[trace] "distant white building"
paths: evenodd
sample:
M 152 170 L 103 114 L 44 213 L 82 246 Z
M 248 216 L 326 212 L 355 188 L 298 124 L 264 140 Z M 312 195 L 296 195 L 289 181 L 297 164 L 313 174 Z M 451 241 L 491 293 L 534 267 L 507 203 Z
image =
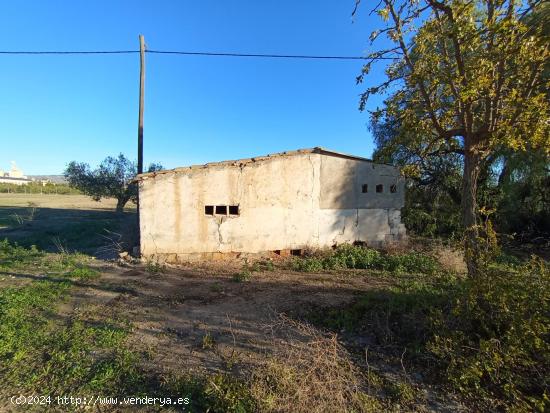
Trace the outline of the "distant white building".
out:
M 11 161 L 11 168 L 9 172 L 5 172 L 0 169 L 0 183 L 5 183 L 19 185 L 26 185 L 33 181 L 24 175 L 22 170 L 17 167 L 15 161 Z

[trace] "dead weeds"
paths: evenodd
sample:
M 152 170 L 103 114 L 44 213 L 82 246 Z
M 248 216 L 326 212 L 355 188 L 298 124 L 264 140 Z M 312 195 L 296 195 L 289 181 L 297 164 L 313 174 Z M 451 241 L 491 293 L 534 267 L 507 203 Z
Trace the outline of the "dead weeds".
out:
M 269 327 L 273 334 L 273 340 L 277 341 L 277 350 L 275 354 L 266 358 L 265 362 L 252 373 L 251 390 L 253 396 L 258 402 L 262 412 L 331 412 L 372 411 L 378 404 L 364 392 L 365 383 L 358 368 L 354 365 L 348 352 L 339 342 L 336 334 L 324 334 L 313 327 L 280 315 L 275 323 Z M 285 339 L 278 339 L 276 335 L 285 334 Z

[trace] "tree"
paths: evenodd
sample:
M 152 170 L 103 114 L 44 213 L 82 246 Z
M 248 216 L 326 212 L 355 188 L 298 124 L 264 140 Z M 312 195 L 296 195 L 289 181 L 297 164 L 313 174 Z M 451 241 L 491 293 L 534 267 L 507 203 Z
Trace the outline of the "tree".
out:
M 508 155 L 503 159 L 498 178 L 498 206 L 496 210 L 496 217 L 500 229 L 509 233 L 517 233 L 523 241 L 543 236 L 547 238 L 550 234 L 550 162 L 543 154 L 535 152 L 527 154 L 519 153 L 513 153 Z
M 86 163 L 70 162 L 65 171 L 64 174 L 68 181 L 70 186 L 78 189 L 98 202 L 101 198 L 112 197 L 117 199 L 116 211 L 121 212 L 128 201 L 136 202 L 137 196 L 137 185 L 133 180 L 137 173 L 137 168 L 135 163 L 127 159 L 122 153 L 116 158 L 110 156 L 103 160 L 97 169 L 91 170 L 90 166 Z M 153 163 L 148 167 L 148 173 L 162 169 L 162 165 Z
M 547 97 L 548 81 L 543 74 L 550 52 L 542 31 L 544 24 L 527 26 L 525 19 L 539 5 L 539 1 L 521 2 L 514 0 L 381 0 L 374 10 L 385 22 L 384 26 L 370 35 L 371 43 L 385 33 L 391 45 L 369 55 L 358 82 L 362 82 L 374 63 L 382 59 L 389 59 L 384 82 L 368 88 L 361 96 L 360 109 L 364 109 L 369 97 L 374 94 L 385 94 L 384 107 L 370 113 L 374 123 L 390 123 L 396 132 L 391 145 L 412 148 L 416 163 L 435 157 L 456 154 L 462 157 L 461 212 L 465 234 L 465 250 L 469 276 L 476 276 L 479 267 L 480 227 L 477 201 L 480 176 L 501 150 L 518 151 L 532 151 L 540 149 L 547 157 L 550 147 L 550 107 Z M 416 172 L 414 167 L 407 172 Z

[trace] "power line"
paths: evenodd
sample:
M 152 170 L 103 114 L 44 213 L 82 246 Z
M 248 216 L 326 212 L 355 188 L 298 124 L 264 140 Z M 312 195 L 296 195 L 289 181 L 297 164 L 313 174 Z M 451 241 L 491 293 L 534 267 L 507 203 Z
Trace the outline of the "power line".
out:
M 212 56 L 239 57 L 269 58 L 303 59 L 315 59 L 320 60 L 324 59 L 331 60 L 369 60 L 369 57 L 357 56 L 334 56 L 312 55 L 293 55 L 271 54 L 252 54 L 244 53 L 222 52 L 201 52 L 179 51 L 146 50 L 147 53 L 162 54 L 185 55 Z M 389 59 L 393 60 L 393 58 L 383 58 L 385 59 Z
M 0 51 L 0 54 L 11 55 L 74 55 L 78 54 L 82 55 L 103 54 L 130 54 L 139 53 L 139 51 L 129 50 L 117 50 L 113 51 Z
M 291 59 L 336 60 L 396 60 L 392 57 L 376 57 L 376 58 L 360 56 L 341 56 L 319 55 L 298 55 L 276 54 L 258 54 L 227 52 L 203 52 L 181 51 L 146 50 L 146 53 L 176 55 L 199 56 L 226 57 L 270 58 Z M 111 51 L 0 51 L 0 55 L 84 55 L 107 54 L 136 54 L 140 52 L 139 50 L 115 50 Z

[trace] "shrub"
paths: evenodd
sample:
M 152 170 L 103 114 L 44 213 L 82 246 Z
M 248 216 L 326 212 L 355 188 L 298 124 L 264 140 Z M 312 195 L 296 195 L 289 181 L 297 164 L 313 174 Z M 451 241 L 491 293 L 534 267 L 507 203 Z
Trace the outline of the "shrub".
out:
M 309 258 L 302 259 L 298 258 L 292 261 L 292 268 L 298 271 L 307 272 L 313 272 L 322 271 L 325 267 L 323 262 L 320 258 L 313 257 Z
M 0 266 L 8 268 L 9 267 L 16 267 L 27 264 L 30 264 L 42 258 L 45 254 L 37 249 L 34 245 L 29 248 L 20 247 L 17 243 L 11 243 L 6 239 L 0 241 Z
M 434 308 L 442 308 L 449 299 L 449 291 L 454 287 L 453 280 L 447 279 L 432 284 L 414 281 L 401 281 L 395 286 L 370 290 L 366 292 L 352 304 L 342 308 L 329 308 L 322 311 L 312 311 L 308 318 L 314 323 L 335 331 L 343 330 L 360 334 L 368 334 L 373 338 L 375 344 L 384 346 L 393 345 L 406 346 L 413 353 L 420 355 L 425 344 L 432 336 L 431 326 L 429 316 Z
M 374 249 L 370 249 L 358 246 L 353 246 L 348 244 L 344 244 L 336 249 L 334 255 L 342 265 L 343 267 L 347 268 L 362 269 L 375 268 L 379 265 L 381 257 L 380 253 Z
M 489 270 L 481 277 L 464 281 L 453 297 L 453 306 L 450 312 L 438 314 L 433 320 L 433 338 L 426 347 L 440 360 L 442 370 L 453 387 L 473 400 L 483 400 L 489 409 L 502 409 L 518 411 L 544 411 L 550 407 L 550 345 L 549 341 L 550 325 L 549 307 L 550 297 L 550 271 L 542 260 L 534 260 L 515 271 Z
M 407 254 L 397 255 L 387 255 L 382 259 L 378 261 L 379 268 L 388 271 L 396 273 L 419 273 L 431 275 L 435 273 L 440 268 L 435 258 L 418 252 L 412 252 Z
M 204 403 L 205 411 L 218 412 L 224 412 L 244 413 L 257 411 L 256 404 L 246 383 L 227 374 L 220 373 L 207 378 L 204 387 L 204 391 L 207 401 Z
M 353 269 L 370 269 L 388 271 L 394 273 L 413 273 L 434 274 L 440 267 L 436 259 L 428 255 L 417 252 L 397 255 L 383 254 L 376 250 L 359 246 L 355 246 L 347 244 L 343 244 L 330 253 L 315 255 L 311 257 L 295 259 L 292 263 L 292 267 L 296 270 L 306 272 L 316 272 L 324 270 Z
M 233 274 L 232 280 L 235 282 L 245 282 L 250 280 L 252 276 L 252 271 L 247 267 L 243 267 L 243 269 L 238 273 Z
M 380 348 L 407 348 L 418 368 L 429 371 L 429 375 L 464 396 L 481 411 L 547 411 L 550 407 L 550 271 L 545 261 L 534 259 L 528 263 L 518 267 L 489 266 L 478 278 L 462 279 L 446 275 L 438 277 L 402 279 L 393 287 L 369 291 L 353 304 L 343 308 L 317 309 L 309 318 L 314 322 L 338 331 L 342 329 L 360 334 L 369 334 Z
M 147 261 L 146 264 L 145 269 L 149 274 L 153 275 L 157 275 L 166 272 L 166 266 L 157 261 Z

